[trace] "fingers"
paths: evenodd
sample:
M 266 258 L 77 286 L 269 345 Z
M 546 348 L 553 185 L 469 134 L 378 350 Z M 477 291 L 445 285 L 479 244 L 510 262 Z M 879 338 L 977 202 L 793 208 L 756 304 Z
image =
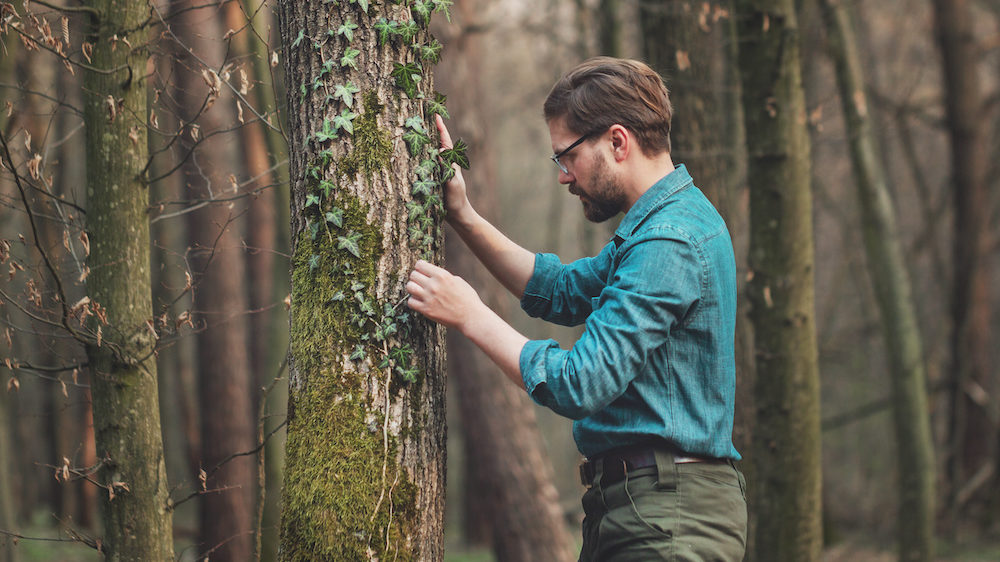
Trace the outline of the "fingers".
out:
M 449 132 L 444 123 L 442 116 L 439 114 L 435 114 L 435 122 L 439 133 L 441 149 L 449 149 L 453 148 L 453 143 Z
M 418 260 L 414 266 L 414 271 L 423 275 L 423 276 L 430 277 L 446 272 L 444 269 L 424 260 Z M 411 278 L 412 280 L 412 273 Z

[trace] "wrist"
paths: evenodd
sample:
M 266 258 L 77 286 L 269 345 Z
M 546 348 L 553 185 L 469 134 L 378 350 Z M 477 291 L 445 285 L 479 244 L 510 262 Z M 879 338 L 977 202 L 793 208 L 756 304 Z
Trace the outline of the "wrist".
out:
M 473 208 L 470 203 L 466 202 L 465 204 L 457 208 L 448 210 L 445 216 L 446 221 L 457 231 L 467 231 L 471 229 L 479 217 Z

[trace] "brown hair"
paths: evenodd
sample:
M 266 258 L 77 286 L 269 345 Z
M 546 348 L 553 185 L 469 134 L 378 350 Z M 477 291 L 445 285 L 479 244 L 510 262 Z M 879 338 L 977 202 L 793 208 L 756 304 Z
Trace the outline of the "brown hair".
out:
M 663 151 L 670 152 L 670 127 L 672 110 L 667 89 L 660 76 L 647 65 L 639 61 L 606 57 L 595 57 L 585 61 L 566 73 L 553 87 L 545 101 L 543 110 L 546 122 L 565 116 L 568 128 L 575 133 L 584 134 L 603 131 L 615 124 L 620 124 L 634 134 L 643 153 L 650 157 Z

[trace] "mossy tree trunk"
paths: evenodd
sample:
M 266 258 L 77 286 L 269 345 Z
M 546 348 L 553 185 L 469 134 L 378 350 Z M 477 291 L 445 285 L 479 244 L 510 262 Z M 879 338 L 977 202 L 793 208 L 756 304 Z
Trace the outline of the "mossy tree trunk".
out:
M 793 0 L 740 0 L 735 2 L 747 148 L 750 195 L 750 263 L 752 278 L 749 289 L 757 359 L 755 391 L 756 419 L 753 438 L 754 480 L 750 485 L 756 523 L 755 560 L 805 562 L 819 560 L 822 546 L 819 390 L 814 314 L 814 268 L 809 146 L 800 70 L 799 37 Z
M 439 560 L 443 558 L 444 422 L 443 329 L 406 311 L 404 283 L 417 258 L 440 259 L 441 196 L 437 185 L 442 171 L 430 134 L 435 97 L 430 69 L 440 48 L 425 29 L 432 9 L 445 6 L 436 0 L 395 3 L 307 1 L 281 3 L 278 8 L 287 87 L 293 247 L 288 432 L 280 550 L 284 560 Z
M 103 548 L 107 560 L 173 561 L 171 513 L 169 509 L 157 395 L 157 374 L 153 352 L 156 341 L 147 324 L 152 316 L 150 273 L 150 238 L 147 211 L 149 197 L 143 175 L 148 157 L 146 134 L 147 102 L 145 85 L 147 36 L 143 24 L 149 16 L 149 5 L 141 0 L 118 1 L 96 0 L 88 4 L 97 11 L 90 28 L 93 67 L 102 70 L 84 72 L 86 145 L 87 149 L 87 227 L 90 243 L 88 296 L 105 310 L 107 324 L 93 320 L 89 337 L 87 351 L 90 369 L 97 454 L 102 465 L 96 479 L 107 491 L 102 494 Z
M 879 163 L 877 143 L 868 109 L 863 73 L 850 15 L 845 5 L 833 0 L 821 0 L 831 55 L 834 61 L 849 143 L 849 149 L 862 215 L 863 232 L 869 272 L 882 318 L 883 335 L 886 343 L 892 386 L 899 480 L 899 519 L 898 540 L 900 561 L 930 561 L 933 549 L 934 495 L 934 459 L 926 390 L 926 375 L 920 335 L 910 282 L 897 231 L 895 213 L 889 191 Z
M 954 252 L 951 309 L 952 322 L 948 436 L 949 456 L 945 464 L 947 486 L 946 507 L 949 526 L 955 529 L 965 500 L 977 496 L 984 498 L 989 494 L 975 494 L 974 490 L 964 490 L 969 480 L 995 460 L 997 429 L 990 410 L 989 401 L 976 396 L 994 396 L 996 389 L 991 316 L 993 288 L 987 259 L 992 250 L 990 223 L 991 196 L 987 187 L 988 156 L 984 102 L 977 66 L 981 57 L 974 30 L 973 7 L 968 0 L 934 0 L 935 30 L 941 53 L 947 128 L 949 133 L 954 220 Z

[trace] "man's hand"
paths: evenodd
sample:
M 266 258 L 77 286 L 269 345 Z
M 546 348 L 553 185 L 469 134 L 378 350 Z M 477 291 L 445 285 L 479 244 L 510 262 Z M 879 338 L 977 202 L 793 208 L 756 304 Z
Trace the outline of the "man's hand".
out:
M 449 327 L 456 328 L 463 332 L 470 319 L 481 313 L 485 306 L 476 292 L 467 282 L 444 269 L 422 260 L 418 260 L 405 287 L 410 296 L 407 306 L 432 320 Z
M 472 209 L 467 194 L 466 184 L 460 167 L 456 164 L 451 165 L 456 174 L 444 185 L 444 200 L 447 220 L 452 223 L 463 220 L 464 214 Z M 435 121 L 439 134 L 441 149 L 453 149 L 453 142 L 440 114 L 435 114 Z

